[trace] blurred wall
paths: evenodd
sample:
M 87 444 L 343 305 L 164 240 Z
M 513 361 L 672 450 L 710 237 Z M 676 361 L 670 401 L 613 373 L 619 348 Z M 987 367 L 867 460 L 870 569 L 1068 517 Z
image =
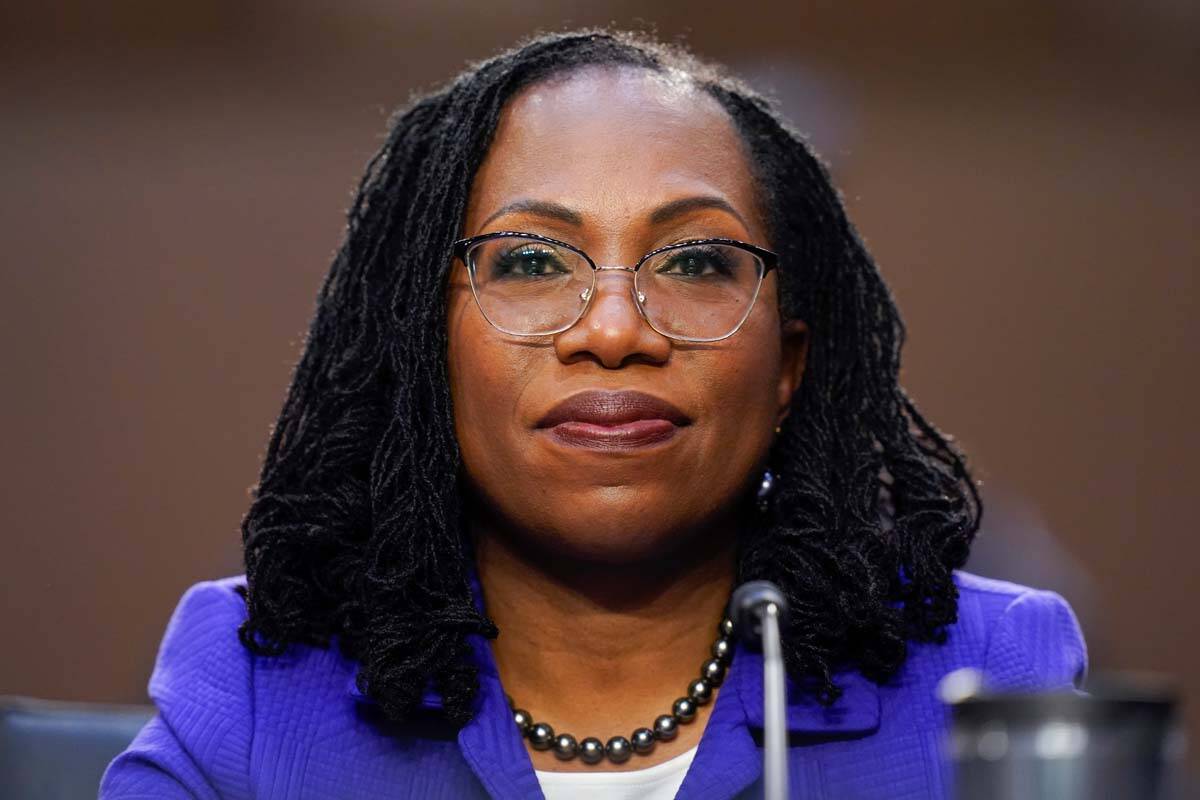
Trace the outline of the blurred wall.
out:
M 928 3 L 922 9 L 861 2 L 729 8 L 700 15 L 684 2 L 560 4 L 317 2 L 183 2 L 0 6 L 0 227 L 5 245 L 0 351 L 8 378 L 0 402 L 5 428 L 0 577 L 0 693 L 142 702 L 155 649 L 174 603 L 192 581 L 241 571 L 238 526 L 326 267 L 341 236 L 343 209 L 393 107 L 530 31 L 612 21 L 682 39 L 779 97 L 787 114 L 831 163 L 853 217 L 895 293 L 909 329 L 902 380 L 926 413 L 970 454 L 988 505 L 974 569 L 1061 590 L 1083 617 L 1095 669 L 1139 667 L 1176 675 L 1191 697 L 1193 756 L 1200 747 L 1200 647 L 1194 565 L 1200 558 L 1193 515 L 1198 435 L 1197 186 L 1200 182 L 1200 6 L 1186 2 Z

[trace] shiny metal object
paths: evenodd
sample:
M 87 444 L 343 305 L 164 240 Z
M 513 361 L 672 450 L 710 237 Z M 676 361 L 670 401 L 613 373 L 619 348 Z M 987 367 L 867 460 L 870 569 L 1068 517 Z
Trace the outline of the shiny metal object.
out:
M 786 800 L 789 794 L 788 751 L 786 716 L 786 672 L 783 660 L 781 629 L 786 619 L 787 601 L 779 587 L 768 581 L 759 580 L 744 583 L 735 590 L 730 603 L 730 613 L 738 636 L 749 646 L 761 645 L 763 654 L 764 753 L 763 759 L 764 800 Z
M 1177 800 L 1169 785 L 1181 765 L 1183 744 L 1174 691 L 1160 683 L 1132 682 L 1128 678 L 1091 688 L 1090 694 L 1070 690 L 1050 693 L 1002 694 L 989 692 L 979 675 L 950 674 L 943 682 L 940 694 L 951 703 L 952 721 L 946 745 L 958 800 L 1165 800 Z

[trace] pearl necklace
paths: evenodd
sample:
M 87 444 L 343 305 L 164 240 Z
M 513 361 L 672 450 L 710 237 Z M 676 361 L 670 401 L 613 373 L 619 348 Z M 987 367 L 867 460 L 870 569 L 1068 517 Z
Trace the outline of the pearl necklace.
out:
M 652 728 L 641 727 L 634 730 L 630 738 L 618 735 L 612 737 L 605 743 L 595 737 L 587 737 L 580 741 L 567 732 L 556 734 L 548 723 L 535 722 L 529 712 L 516 706 L 511 697 L 506 695 L 515 722 L 522 736 L 528 739 L 535 750 L 553 749 L 556 758 L 566 761 L 578 757 L 588 764 L 597 764 L 606 757 L 613 763 L 624 763 L 634 753 L 644 755 L 653 751 L 657 742 L 673 740 L 678 732 L 678 725 L 692 722 L 698 713 L 698 708 L 711 700 L 714 688 L 720 686 L 723 681 L 733 653 L 733 621 L 727 618 L 718 625 L 718 636 L 711 648 L 712 658 L 702 664 L 699 678 L 690 682 L 685 695 L 673 703 L 671 713 L 657 717 Z

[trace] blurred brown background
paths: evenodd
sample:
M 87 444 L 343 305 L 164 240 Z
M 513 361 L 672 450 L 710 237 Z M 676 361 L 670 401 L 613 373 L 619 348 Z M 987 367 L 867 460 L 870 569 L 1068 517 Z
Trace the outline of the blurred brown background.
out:
M 258 2 L 11 3 L 0 7 L 0 223 L 4 246 L 2 306 L 5 452 L 0 509 L 0 692 L 69 699 L 145 702 L 145 685 L 166 620 L 183 589 L 197 580 L 240 572 L 239 521 L 359 172 L 380 139 L 388 110 L 533 30 L 612 22 L 683 40 L 779 98 L 787 115 L 831 162 L 854 219 L 894 290 L 909 326 L 903 382 L 936 425 L 954 434 L 972 458 L 988 504 L 973 570 L 1059 590 L 1076 606 L 1088 636 L 1094 670 L 1137 668 L 1173 674 L 1189 694 L 1193 764 L 1200 746 L 1200 628 L 1196 621 L 1198 389 L 1197 190 L 1200 174 L 1200 4 L 1189 0 L 924 3 L 739 4 L 698 13 L 691 2 L 512 3 Z

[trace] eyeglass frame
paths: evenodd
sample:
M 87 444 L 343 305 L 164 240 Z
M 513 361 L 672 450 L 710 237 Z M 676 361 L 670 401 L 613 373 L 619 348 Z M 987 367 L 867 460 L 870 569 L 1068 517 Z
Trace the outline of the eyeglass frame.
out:
M 596 277 L 601 270 L 629 271 L 634 275 L 633 297 L 640 316 L 657 333 L 673 340 L 694 343 L 706 343 L 720 341 L 731 337 L 739 331 L 752 312 L 767 274 L 778 267 L 779 254 L 754 244 L 730 238 L 712 237 L 673 243 L 652 250 L 641 257 L 633 267 L 618 265 L 597 265 L 585 251 L 566 242 L 538 234 L 519 231 L 495 231 L 455 240 L 452 245 L 452 255 L 462 261 L 467 269 L 473 296 L 484 319 L 496 329 L 508 335 L 533 337 L 556 335 L 570 329 L 585 316 L 595 295 Z M 502 328 L 489 317 L 478 294 L 475 277 L 475 270 L 467 258 L 469 251 L 478 244 L 492 239 L 517 236 L 566 248 L 581 257 L 592 269 L 592 279 L 585 302 L 578 314 L 570 323 L 551 331 L 535 333 L 520 333 Z M 721 336 L 708 338 L 687 337 L 663 332 L 649 319 L 643 306 L 644 297 L 637 288 L 638 269 L 651 258 L 663 252 L 704 244 L 718 244 L 736 247 L 751 253 L 764 264 L 754 292 L 743 315 L 731 331 Z

